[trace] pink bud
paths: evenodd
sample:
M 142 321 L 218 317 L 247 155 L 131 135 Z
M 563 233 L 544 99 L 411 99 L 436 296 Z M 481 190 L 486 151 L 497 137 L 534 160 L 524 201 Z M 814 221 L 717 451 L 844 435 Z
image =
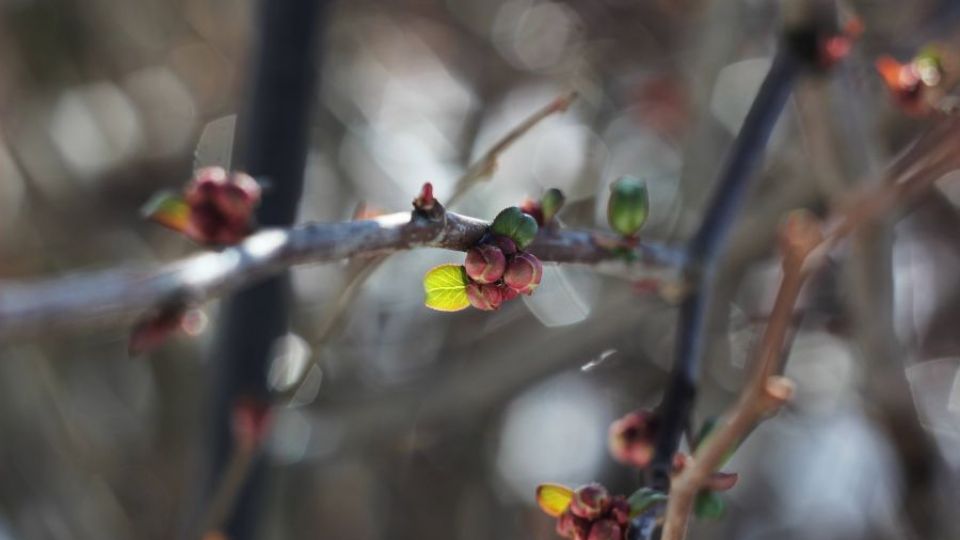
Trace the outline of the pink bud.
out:
M 608 509 L 610 502 L 610 497 L 606 489 L 602 485 L 596 484 L 589 484 L 579 488 L 575 491 L 569 507 L 570 512 L 579 517 L 590 520 L 596 519 Z
M 623 534 L 623 529 L 614 520 L 604 519 L 594 523 L 591 527 L 587 540 L 622 540 Z
M 612 499 L 610 504 L 609 517 L 613 519 L 620 525 L 625 526 L 630 522 L 630 505 L 624 496 L 614 496 Z
M 483 285 L 475 283 L 469 283 L 466 288 L 467 297 L 471 305 L 478 309 L 486 311 L 492 311 L 498 309 L 502 302 L 502 295 L 499 287 L 491 284 Z
M 502 299 L 504 302 L 512 300 L 518 297 L 519 293 L 515 290 L 503 284 L 502 283 L 499 287 L 502 297 Z
M 542 264 L 536 256 L 525 252 L 521 252 L 514 256 L 508 264 L 503 277 L 505 284 L 516 291 L 523 294 L 530 295 L 540 283 L 543 272 Z
M 639 468 L 645 468 L 650 462 L 654 453 L 655 440 L 657 433 L 657 419 L 653 412 L 648 410 L 637 410 L 628 414 L 611 424 L 609 431 L 609 446 L 612 456 L 619 462 Z
M 497 282 L 503 275 L 506 268 L 506 258 L 501 250 L 496 246 L 489 244 L 485 244 L 470 249 L 467 253 L 465 264 L 466 272 L 471 279 L 480 284 L 487 284 Z

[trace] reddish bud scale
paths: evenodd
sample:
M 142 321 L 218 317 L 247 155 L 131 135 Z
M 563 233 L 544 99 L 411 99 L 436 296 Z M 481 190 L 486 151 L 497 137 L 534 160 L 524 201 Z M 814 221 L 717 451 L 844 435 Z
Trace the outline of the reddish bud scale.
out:
M 503 276 L 504 284 L 519 293 L 529 295 L 533 292 L 540 283 L 542 278 L 543 270 L 542 264 L 537 257 L 529 253 L 521 252 L 514 256 L 507 265 L 506 270 Z
M 578 488 L 574 493 L 569 509 L 575 516 L 586 519 L 595 519 L 608 510 L 610 502 L 610 497 L 606 489 L 602 486 L 598 484 L 591 484 Z
M 516 243 L 508 237 L 499 235 L 493 235 L 490 240 L 490 243 L 498 247 L 505 256 L 509 257 L 516 254 L 518 250 Z
M 466 286 L 466 294 L 471 305 L 476 308 L 485 311 L 490 311 L 497 310 L 501 305 L 503 300 L 501 288 L 494 284 L 485 284 L 471 283 Z
M 507 262 L 504 254 L 497 246 L 490 244 L 485 244 L 470 249 L 467 253 L 465 264 L 466 273 L 471 279 L 480 284 L 489 284 L 494 283 L 501 279 L 506 269 Z
M 623 531 L 618 523 L 609 519 L 606 519 L 595 522 L 591 527 L 587 540 L 621 540 L 623 537 Z
M 188 235 L 197 242 L 205 244 L 230 245 L 237 243 L 250 233 L 253 213 L 260 199 L 261 189 L 255 180 L 246 174 L 237 172 L 230 175 L 221 167 L 212 167 L 199 170 L 184 192 L 184 200 L 190 209 Z

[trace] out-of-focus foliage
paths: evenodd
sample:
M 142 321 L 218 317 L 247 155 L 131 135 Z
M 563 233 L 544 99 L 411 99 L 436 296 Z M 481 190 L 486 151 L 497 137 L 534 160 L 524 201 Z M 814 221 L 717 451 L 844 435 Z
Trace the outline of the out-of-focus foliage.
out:
M 422 275 L 437 264 L 462 263 L 462 254 L 422 250 L 392 256 L 372 274 L 331 339 L 319 341 L 320 324 L 356 265 L 326 265 L 295 270 L 295 332 L 275 346 L 270 382 L 284 400 L 267 441 L 270 480 L 261 538 L 420 539 L 553 538 L 554 522 L 537 509 L 534 489 L 548 480 L 575 486 L 599 480 L 614 493 L 632 493 L 639 480 L 606 453 L 607 426 L 626 412 L 658 403 L 672 357 L 675 308 L 652 295 L 639 295 L 621 275 L 548 267 L 536 295 L 493 312 L 434 313 L 423 307 Z M 347 220 L 358 203 L 404 210 L 426 180 L 443 203 L 464 167 L 515 123 L 566 90 L 582 96 L 570 110 L 547 120 L 503 155 L 493 179 L 472 189 L 455 210 L 485 218 L 556 186 L 568 196 L 557 220 L 568 226 L 605 227 L 608 186 L 623 174 L 645 179 L 650 203 L 642 238 L 681 240 L 696 226 L 717 170 L 770 62 L 777 38 L 778 3 L 770 1 L 351 0 L 337 3 L 327 23 L 302 219 Z M 180 188 L 196 167 L 229 164 L 255 10 L 248 0 L 6 0 L 0 8 L 0 278 L 25 279 L 126 262 L 157 264 L 198 249 L 176 234 L 141 221 L 138 210 L 157 190 Z M 794 404 L 755 432 L 728 464 L 742 479 L 725 497 L 725 519 L 694 525 L 694 538 L 902 538 L 904 500 L 922 500 L 943 539 L 960 534 L 936 502 L 956 500 L 960 448 L 958 230 L 959 183 L 924 201 L 880 243 L 893 255 L 886 275 L 899 351 L 877 356 L 850 316 L 865 275 L 838 261 L 810 289 L 787 369 L 800 390 Z M 137 361 L 127 358 L 128 328 L 6 344 L 0 352 L 0 539 L 172 538 L 196 516 L 209 402 L 207 351 L 218 308 L 210 305 L 209 320 Z M 739 387 L 778 279 L 771 240 L 784 212 L 802 205 L 822 209 L 837 192 L 870 180 L 926 123 L 895 108 L 872 64 L 880 53 L 906 61 L 931 40 L 957 47 L 960 11 L 950 1 L 853 1 L 867 28 L 847 64 L 831 79 L 805 79 L 776 130 L 765 167 L 724 260 L 709 326 L 712 338 L 696 412 L 699 421 L 724 409 Z M 896 423 L 874 422 L 890 374 L 907 377 L 914 400 L 899 404 L 903 422 L 921 419 L 945 458 L 929 475 L 903 467 Z

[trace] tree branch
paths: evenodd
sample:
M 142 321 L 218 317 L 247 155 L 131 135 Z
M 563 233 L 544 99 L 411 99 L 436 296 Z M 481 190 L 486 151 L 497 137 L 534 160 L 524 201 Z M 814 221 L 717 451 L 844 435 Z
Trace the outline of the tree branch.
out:
M 792 319 L 795 303 L 807 278 L 822 266 L 831 250 L 843 239 L 856 230 L 874 223 L 902 205 L 910 204 L 946 173 L 960 167 L 960 157 L 953 151 L 960 138 L 960 122 L 949 118 L 924 134 L 917 143 L 925 147 L 926 155 L 917 154 L 917 145 L 913 145 L 892 164 L 887 174 L 890 181 L 855 195 L 839 207 L 832 225 L 821 227 L 818 221 L 795 213 L 781 232 L 781 246 L 783 254 L 783 275 L 775 303 L 758 349 L 752 379 L 744 388 L 738 401 L 724 416 L 722 421 L 697 451 L 692 464 L 686 468 L 673 480 L 671 493 L 667 508 L 662 540 L 679 540 L 685 537 L 688 518 L 696 495 L 711 474 L 722 465 L 726 457 L 750 432 L 760 421 L 779 408 L 791 396 L 792 382 L 776 375 L 784 349 L 784 340 Z
M 705 339 L 705 317 L 718 257 L 747 192 L 748 182 L 761 160 L 767 141 L 792 89 L 793 82 L 802 64 L 787 47 L 780 49 L 749 111 L 715 187 L 714 194 L 702 223 L 689 243 L 688 250 L 690 260 L 685 271 L 690 291 L 681 305 L 676 344 L 676 357 L 669 385 L 662 403 L 660 432 L 658 436 L 655 456 L 651 466 L 652 486 L 667 491 L 673 458 L 688 422 L 695 395 L 703 344 Z
M 287 229 L 270 229 L 254 234 L 241 244 L 218 252 L 203 253 L 155 269 L 124 267 L 89 273 L 70 275 L 32 283 L 0 281 L 0 337 L 6 338 L 126 324 L 148 311 L 168 302 L 197 305 L 301 264 L 330 262 L 396 251 L 430 247 L 464 252 L 474 245 L 487 230 L 488 222 L 446 211 L 441 219 L 434 220 L 402 212 L 367 220 L 332 223 L 311 223 Z M 611 232 L 579 230 L 548 231 L 544 230 L 528 249 L 544 261 L 587 264 L 616 263 L 624 258 L 624 253 L 614 247 L 620 240 Z M 641 272 L 644 266 L 675 267 L 683 260 L 682 253 L 669 247 L 650 244 L 641 244 L 634 248 Z

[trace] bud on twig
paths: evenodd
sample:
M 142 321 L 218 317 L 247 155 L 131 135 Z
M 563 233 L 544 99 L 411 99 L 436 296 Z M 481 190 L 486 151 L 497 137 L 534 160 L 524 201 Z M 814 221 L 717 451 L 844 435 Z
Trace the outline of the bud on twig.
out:
M 639 468 L 646 468 L 652 459 L 657 432 L 658 419 L 652 411 L 646 410 L 638 410 L 628 414 L 611 424 L 609 431 L 609 446 L 612 456 L 621 463 Z
M 488 284 L 493 283 L 501 279 L 506 269 L 507 264 L 505 255 L 501 249 L 494 245 L 490 244 L 484 244 L 467 250 L 465 265 L 468 276 L 474 281 L 480 284 Z
M 575 516 L 586 519 L 594 519 L 598 517 L 608 509 L 610 502 L 610 496 L 606 489 L 602 485 L 596 484 L 589 484 L 575 490 L 569 509 Z
M 611 185 L 611 193 L 608 203 L 608 221 L 612 229 L 624 237 L 632 237 L 636 235 L 644 224 L 648 216 L 649 208 L 648 191 L 644 181 L 630 176 L 623 176 Z
M 522 252 L 511 258 L 503 275 L 503 279 L 506 286 L 519 293 L 529 295 L 533 292 L 540 283 L 542 278 L 543 270 L 542 264 L 537 257 L 529 253 Z
M 538 231 L 538 225 L 536 220 L 530 215 L 525 213 L 518 207 L 508 207 L 500 212 L 494 220 L 491 226 L 491 230 L 494 234 L 508 237 L 514 241 L 518 249 L 523 249 L 532 242 Z
M 251 233 L 253 213 L 260 200 L 261 188 L 253 178 L 242 172 L 227 173 L 222 167 L 210 167 L 199 170 L 185 190 L 184 199 L 189 209 L 189 226 L 185 232 L 194 240 L 202 244 L 217 245 L 234 245 Z
M 474 307 L 481 310 L 488 311 L 498 310 L 503 300 L 501 288 L 493 284 L 485 284 L 471 283 L 466 286 L 466 293 L 470 303 Z

